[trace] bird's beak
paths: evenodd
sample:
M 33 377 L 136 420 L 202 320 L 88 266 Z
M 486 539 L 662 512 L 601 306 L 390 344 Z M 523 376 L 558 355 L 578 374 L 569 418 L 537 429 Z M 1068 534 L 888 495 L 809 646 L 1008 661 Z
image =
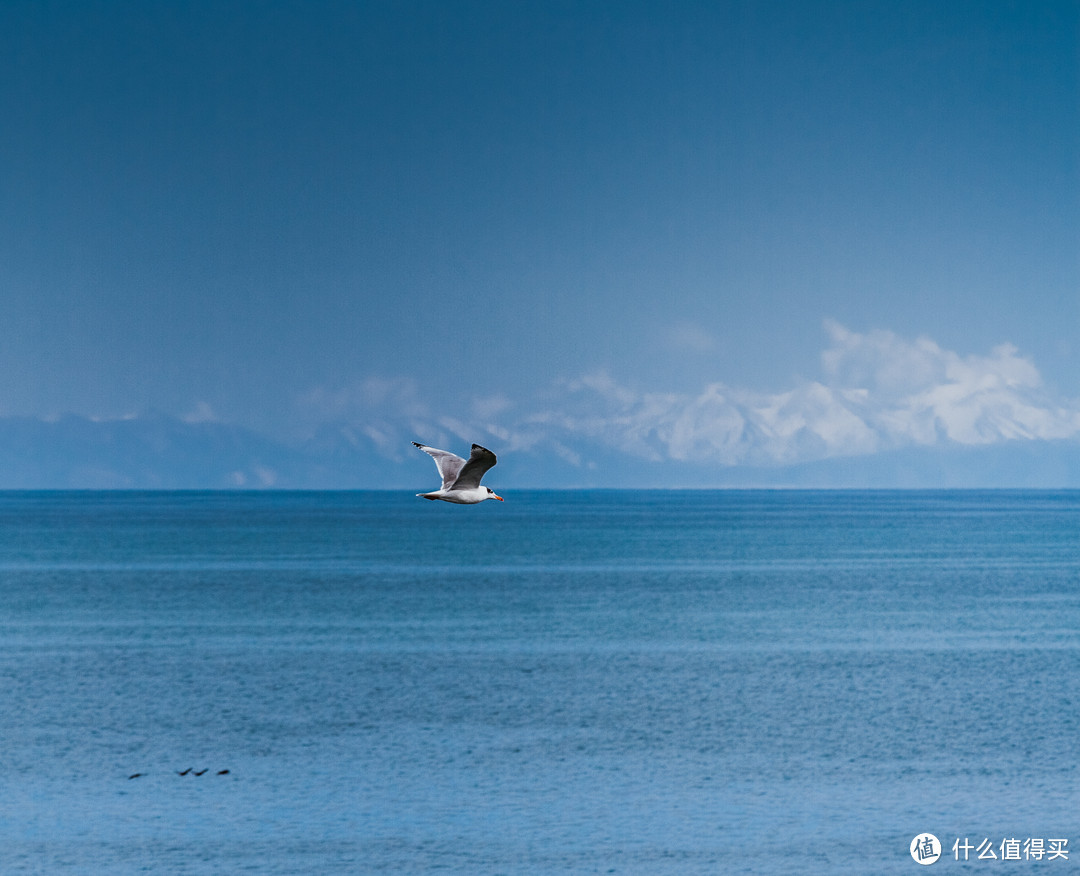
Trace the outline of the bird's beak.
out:
M 505 500 L 500 496 L 496 494 L 493 494 L 493 497 L 497 499 L 497 500 L 501 502 Z

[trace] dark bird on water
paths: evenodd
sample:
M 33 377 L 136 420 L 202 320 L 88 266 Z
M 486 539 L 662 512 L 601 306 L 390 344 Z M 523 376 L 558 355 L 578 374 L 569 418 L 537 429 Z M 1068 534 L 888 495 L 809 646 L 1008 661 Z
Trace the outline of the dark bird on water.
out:
M 226 775 L 230 773 L 230 770 L 226 769 L 224 769 L 217 772 L 217 775 Z
M 138 778 L 143 776 L 146 774 L 140 773 L 135 773 L 133 774 L 128 776 L 129 781 L 130 780 Z
M 203 770 L 194 772 L 193 775 L 197 776 L 201 776 L 207 772 L 209 768 L 204 768 Z
M 180 776 L 185 776 L 192 771 L 193 768 L 189 767 L 183 771 L 179 771 L 176 773 Z

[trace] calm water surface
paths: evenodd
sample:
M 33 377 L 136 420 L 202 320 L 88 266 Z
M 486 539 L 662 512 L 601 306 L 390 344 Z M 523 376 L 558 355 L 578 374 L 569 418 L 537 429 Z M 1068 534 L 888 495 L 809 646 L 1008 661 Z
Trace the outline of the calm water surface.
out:
M 1080 494 L 1031 492 L 510 492 L 506 502 L 460 508 L 389 493 L 0 493 L 0 777 L 0 873 L 516 874 L 527 873 L 922 873 L 907 851 L 912 837 L 927 830 L 945 841 L 944 870 L 1064 872 L 1080 864 Z M 1071 860 L 955 862 L 951 843 L 967 836 L 973 845 L 1010 838 L 1068 838 Z

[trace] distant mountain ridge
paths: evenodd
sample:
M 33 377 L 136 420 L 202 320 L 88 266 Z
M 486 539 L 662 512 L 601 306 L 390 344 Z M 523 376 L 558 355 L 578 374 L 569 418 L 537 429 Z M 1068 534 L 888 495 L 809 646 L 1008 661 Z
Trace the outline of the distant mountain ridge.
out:
M 158 413 L 125 419 L 97 420 L 71 415 L 47 420 L 24 417 L 0 418 L 0 489 L 428 489 L 438 477 L 428 458 L 410 453 L 409 440 L 425 440 L 462 453 L 470 442 L 441 434 L 412 434 L 402 426 L 378 431 L 379 442 L 362 430 L 344 426 L 326 426 L 304 441 L 289 444 L 240 426 L 213 421 L 188 422 Z M 569 433 L 556 438 L 574 449 L 575 460 L 540 443 L 525 450 L 491 436 L 476 435 L 500 455 L 499 465 L 486 479 L 503 488 L 749 488 L 753 487 L 838 488 L 943 487 L 1080 488 L 1080 444 L 1076 441 L 1014 441 L 974 448 L 954 444 L 915 448 L 781 466 L 723 466 L 712 463 L 644 459 Z
M 54 420 L 17 417 L 0 418 L 0 486 L 10 489 L 137 489 L 230 488 L 273 485 L 279 475 L 294 476 L 302 473 L 302 458 L 288 448 L 241 427 L 211 422 L 188 423 L 159 413 L 139 417 L 113 420 L 93 420 L 69 414 Z

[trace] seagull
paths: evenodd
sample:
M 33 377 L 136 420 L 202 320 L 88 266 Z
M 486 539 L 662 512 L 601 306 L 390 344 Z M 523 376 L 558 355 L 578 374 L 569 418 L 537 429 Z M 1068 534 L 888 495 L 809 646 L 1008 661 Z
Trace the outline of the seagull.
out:
M 467 461 L 452 453 L 427 446 L 413 441 L 414 445 L 434 459 L 442 479 L 442 488 L 433 492 L 417 494 L 417 496 L 432 500 L 441 500 L 457 504 L 476 504 L 488 499 L 504 500 L 489 488 L 479 485 L 483 475 L 496 464 L 497 459 L 494 453 L 476 444 L 472 444 L 471 455 Z

